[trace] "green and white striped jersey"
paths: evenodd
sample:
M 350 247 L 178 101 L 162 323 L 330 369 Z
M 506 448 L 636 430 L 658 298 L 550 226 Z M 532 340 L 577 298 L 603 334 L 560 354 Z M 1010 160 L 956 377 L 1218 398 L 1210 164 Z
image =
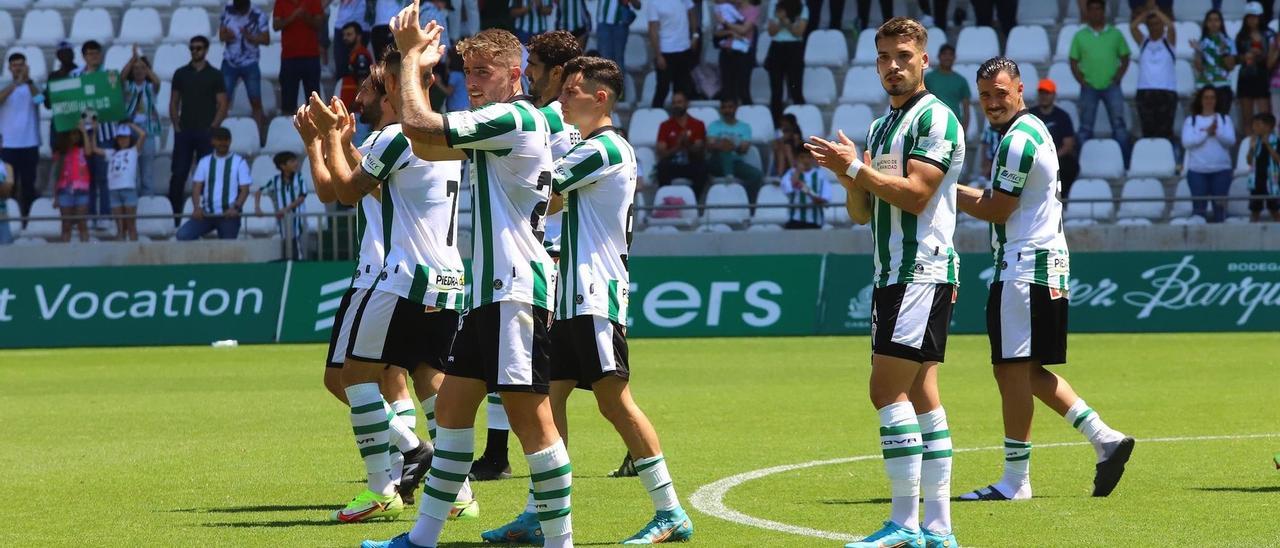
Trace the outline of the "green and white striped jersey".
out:
M 599 0 L 597 6 L 598 22 L 602 24 L 621 24 L 625 21 L 627 12 L 630 9 L 623 0 Z
M 363 226 L 357 267 L 353 276 L 352 287 L 358 289 L 367 289 L 372 287 L 379 277 L 385 262 L 385 248 L 383 238 L 383 225 L 381 201 L 371 193 L 363 196 L 358 204 L 357 215 L 357 226 Z M 369 135 L 361 146 L 356 148 L 363 156 L 369 156 L 376 132 Z
M 875 272 L 874 283 L 879 287 L 901 283 L 939 283 L 958 284 L 959 258 L 954 249 L 953 238 L 956 216 L 956 185 L 962 169 L 965 153 L 963 129 L 951 109 L 927 91 L 922 91 L 899 108 L 891 108 L 889 113 L 871 123 L 866 141 L 872 157 L 871 167 L 882 173 L 906 177 L 908 160 L 917 160 L 936 166 L 944 172 L 944 178 L 921 214 L 917 216 L 873 196 L 871 225 L 875 247 L 873 255 Z
M 1004 224 L 990 224 L 990 230 L 998 281 L 1018 281 L 1043 285 L 1062 290 L 1068 289 L 1069 267 L 1069 253 L 1063 229 L 1063 207 L 1060 199 L 1061 187 L 1058 157 L 1051 134 L 1040 119 L 1025 110 L 1015 116 L 1002 136 L 992 165 L 991 182 L 993 190 L 1018 198 L 1018 205 Z
M 784 173 L 781 179 L 781 187 L 792 206 L 789 210 L 789 221 L 809 223 L 821 226 L 825 221 L 825 205 L 817 205 L 812 196 L 817 196 L 828 202 L 832 200 L 832 187 L 835 183 L 831 180 L 827 170 L 821 169 L 815 167 L 798 175 L 805 188 L 799 189 L 795 188 L 792 183 L 796 168 L 791 169 Z
M 566 319 L 581 315 L 596 315 L 626 325 L 629 285 L 627 257 L 631 240 L 635 190 L 637 182 L 637 164 L 633 148 L 612 126 L 606 126 L 595 131 L 556 163 L 553 179 L 553 190 L 564 197 L 564 230 L 560 261 L 560 284 L 557 295 L 557 319 Z
M 558 161 L 583 139 L 577 127 L 564 121 L 560 101 L 554 101 L 546 106 L 539 109 L 547 119 L 551 135 L 550 142 L 552 162 Z M 562 212 L 546 216 L 546 226 L 543 239 L 544 245 L 549 253 L 556 254 L 560 251 Z
M 415 157 L 400 124 L 392 124 L 379 131 L 374 137 L 370 152 L 364 156 L 361 165 L 363 170 L 381 182 L 382 226 L 387 252 L 382 279 L 376 287 L 412 301 L 445 309 L 462 310 L 464 302 L 465 269 L 456 244 L 458 201 L 461 175 L 461 161 L 429 162 Z
M 192 177 L 192 181 L 203 183 L 201 207 L 206 214 L 221 216 L 225 210 L 234 207 L 241 192 L 247 192 L 252 183 L 249 164 L 241 155 L 230 153 L 224 157 L 220 157 L 213 153 L 200 158 Z
M 517 31 L 524 32 L 532 36 L 552 30 L 552 25 L 556 18 L 556 9 L 553 8 L 552 13 L 543 15 L 537 8 L 531 8 L 528 12 L 516 18 L 513 23 L 513 28 Z M 522 0 L 525 5 L 532 4 L 531 0 Z M 552 0 L 543 0 L 542 4 L 545 5 Z
M 291 204 L 299 198 L 305 197 L 309 192 L 309 186 L 302 173 L 298 172 L 291 177 L 286 178 L 283 173 L 279 173 L 268 180 L 258 190 L 271 197 L 277 208 L 283 208 Z
M 571 31 L 575 31 L 590 27 L 590 15 L 587 10 L 585 0 L 559 0 L 556 10 L 556 29 Z
M 471 271 L 467 278 L 468 308 L 476 308 L 499 301 L 517 301 L 552 310 L 556 275 L 554 264 L 543 245 L 544 219 L 551 186 L 553 165 L 551 159 L 549 126 L 546 119 L 524 95 L 505 102 L 493 103 L 467 111 L 451 112 L 444 115 L 446 141 L 451 148 L 464 150 L 470 159 L 470 181 L 472 186 L 473 244 Z

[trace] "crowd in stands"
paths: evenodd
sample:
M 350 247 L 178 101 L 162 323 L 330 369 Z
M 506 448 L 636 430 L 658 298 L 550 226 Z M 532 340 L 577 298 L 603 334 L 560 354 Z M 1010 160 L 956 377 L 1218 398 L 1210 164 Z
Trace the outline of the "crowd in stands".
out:
M 359 84 L 392 41 L 387 23 L 404 0 L 234 0 L 220 7 L 203 1 L 169 10 L 169 34 L 164 37 L 154 8 L 87 0 L 81 10 L 8 10 L 0 15 L 0 45 L 8 45 L 6 68 L 0 79 L 0 209 L 10 219 L 51 213 L 31 210 L 41 196 L 68 219 L 51 239 L 138 238 L 139 226 L 126 218 L 136 212 L 183 213 L 177 239 L 194 239 L 213 231 L 223 238 L 237 238 L 246 216 L 265 211 L 280 220 L 279 233 L 300 235 L 303 222 L 284 230 L 286 214 L 307 212 L 307 170 L 298 164 L 298 140 L 285 119 L 309 94 L 338 95 L 351 104 Z M 445 23 L 449 45 L 483 28 L 509 28 L 525 42 L 544 30 L 569 29 L 589 51 L 616 61 L 629 72 L 623 120 L 639 146 L 646 192 L 656 206 L 703 205 L 713 193 L 751 204 L 790 203 L 776 223 L 793 229 L 829 225 L 844 191 L 812 164 L 801 143 L 810 135 L 843 131 L 862 142 L 867 125 L 888 103 L 874 76 L 874 27 L 894 14 L 894 0 L 859 0 L 849 14 L 842 0 L 752 0 L 429 0 L 421 17 Z M 984 180 L 998 137 L 985 121 L 974 94 L 974 63 L 1003 51 L 1023 63 L 1029 107 L 1046 122 L 1058 147 L 1066 197 L 1076 179 L 1117 183 L 1143 172 L 1132 158 L 1167 147 L 1179 170 L 1149 174 L 1171 189 L 1181 174 L 1192 197 L 1226 197 L 1242 175 L 1253 195 L 1280 195 L 1274 100 L 1280 87 L 1280 48 L 1272 0 L 1247 2 L 1224 18 L 1220 0 L 1022 0 L 920 0 L 905 4 L 930 30 L 931 66 L 926 87 L 957 112 L 972 145 L 967 179 Z M 50 82 L 109 69 L 120 70 L 125 120 L 98 120 L 91 111 L 71 131 L 55 132 L 50 113 Z M 460 59 L 438 66 L 432 101 L 451 110 L 469 108 Z M 122 12 L 119 34 L 82 31 L 81 15 L 103 5 Z M 1079 160 L 1091 150 L 1109 151 L 1112 142 L 1122 163 L 1118 173 L 1102 174 Z M 1226 220 L 1231 206 L 1219 200 L 1195 201 L 1192 213 L 1209 222 Z M 1280 199 L 1250 201 L 1253 219 L 1280 219 Z M 12 242 L 11 223 L 0 221 L 0 243 Z M 1046 29 L 1058 28 L 1057 48 L 1050 52 Z M 71 34 L 63 34 L 60 17 L 74 15 Z M 155 27 L 150 43 L 138 39 L 149 22 Z M 46 12 L 53 13 L 58 29 L 45 32 Z M 15 15 L 23 17 L 21 36 L 13 30 Z M 44 51 L 52 51 L 53 70 L 47 71 Z M 661 189 L 687 185 L 689 194 Z M 653 218 L 688 215 L 654 211 Z M 1020 26 L 1019 13 L 1036 24 Z M 846 82 L 837 98 L 837 75 Z

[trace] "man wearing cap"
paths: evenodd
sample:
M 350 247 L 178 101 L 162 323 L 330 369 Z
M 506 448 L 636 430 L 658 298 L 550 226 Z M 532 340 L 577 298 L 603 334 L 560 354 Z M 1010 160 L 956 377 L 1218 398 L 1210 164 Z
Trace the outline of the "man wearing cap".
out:
M 1077 177 L 1080 169 L 1074 125 L 1069 115 L 1062 109 L 1056 106 L 1056 85 L 1053 80 L 1046 78 L 1040 80 L 1037 89 L 1037 105 L 1031 112 L 1043 122 L 1052 137 L 1057 153 L 1062 196 L 1067 196 L 1071 185 Z
M 211 130 L 212 153 L 200 159 L 192 176 L 192 217 L 178 229 L 176 237 L 179 241 L 195 240 L 216 229 L 219 239 L 235 239 L 238 235 L 243 207 L 250 194 L 251 177 L 249 164 L 242 156 L 230 152 L 231 138 L 230 129 L 216 127 Z

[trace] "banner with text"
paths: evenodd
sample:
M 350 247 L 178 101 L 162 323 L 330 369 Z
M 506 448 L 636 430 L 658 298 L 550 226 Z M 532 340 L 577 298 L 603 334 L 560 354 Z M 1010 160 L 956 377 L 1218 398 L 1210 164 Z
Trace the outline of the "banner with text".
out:
M 82 115 L 88 110 L 92 110 L 98 122 L 115 122 L 124 119 L 126 115 L 119 74 L 115 71 L 99 71 L 74 77 L 51 81 L 49 85 L 50 101 L 56 131 L 61 132 L 73 129 L 83 122 Z
M 113 267 L 0 270 L 0 348 L 33 347 L 205 344 L 224 338 L 247 342 L 326 342 L 343 294 L 349 286 L 353 265 L 345 262 Z M 634 337 L 672 337 L 869 334 L 871 313 L 870 255 L 671 257 L 631 258 L 630 335 Z M 1071 328 L 1072 332 L 1280 331 L 1280 253 L 1208 252 L 1190 253 L 1079 253 L 1072 256 Z M 988 254 L 965 254 L 962 258 L 962 280 L 952 325 L 953 333 L 985 333 L 986 288 L 995 273 Z

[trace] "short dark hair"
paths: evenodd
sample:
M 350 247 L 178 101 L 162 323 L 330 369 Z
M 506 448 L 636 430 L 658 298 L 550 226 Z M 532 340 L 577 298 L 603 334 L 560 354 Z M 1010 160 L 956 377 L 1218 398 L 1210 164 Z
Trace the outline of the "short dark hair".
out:
M 582 50 L 573 34 L 564 30 L 547 32 L 534 36 L 529 43 L 528 48 L 529 54 L 536 54 L 548 68 L 564 65 L 573 59 L 582 56 Z
M 8 57 L 8 62 L 12 63 L 17 60 L 21 60 L 25 62 L 27 57 L 21 52 L 13 52 Z
M 1253 118 L 1254 121 L 1266 123 L 1268 127 L 1274 127 L 1276 123 L 1276 119 L 1275 115 L 1269 112 L 1261 112 L 1254 115 Z
M 358 34 L 363 35 L 363 28 L 361 24 L 354 21 L 352 21 L 342 26 L 340 30 L 344 32 L 349 28 L 354 28 Z
M 1004 56 L 998 56 L 987 60 L 977 69 L 977 80 L 989 80 L 993 79 L 1001 72 L 1007 73 L 1012 78 L 1020 78 L 1020 71 L 1016 62 Z
M 915 41 L 922 50 L 926 48 L 928 40 L 928 33 L 924 26 L 912 19 L 900 16 L 891 18 L 878 28 L 875 37 L 876 44 L 882 39 L 888 37 L 907 37 Z
M 219 127 L 212 128 L 210 135 L 211 139 L 232 140 L 232 135 L 231 131 L 227 128 L 219 126 Z
M 380 95 L 387 95 L 387 90 L 386 81 L 389 76 L 399 73 L 402 58 L 400 52 L 394 49 L 388 48 L 383 57 L 381 62 L 370 67 L 370 72 L 368 80 L 373 90 Z
M 1106 6 L 1106 0 L 1087 0 L 1085 4 L 1086 8 L 1090 7 L 1094 5 L 1099 5 L 1105 8 Z
M 954 46 L 950 43 L 946 43 L 939 47 L 938 54 L 940 55 L 945 52 L 950 52 L 954 53 L 956 51 Z
M 90 51 L 102 51 L 102 45 L 95 40 L 88 40 L 82 45 L 81 52 L 82 54 L 86 53 Z
M 200 35 L 196 35 L 189 40 L 189 44 L 199 43 L 203 45 L 207 49 L 210 45 L 210 41 L 206 36 Z
M 564 66 L 564 76 L 566 80 L 573 74 L 581 73 L 584 80 L 607 88 L 611 94 L 610 102 L 616 102 L 623 94 L 624 77 L 622 72 L 614 61 L 599 57 L 584 57 L 573 58 Z
M 283 151 L 273 155 L 273 162 L 277 169 L 283 169 L 283 167 L 288 161 L 295 160 L 298 156 L 294 152 L 288 151 Z

